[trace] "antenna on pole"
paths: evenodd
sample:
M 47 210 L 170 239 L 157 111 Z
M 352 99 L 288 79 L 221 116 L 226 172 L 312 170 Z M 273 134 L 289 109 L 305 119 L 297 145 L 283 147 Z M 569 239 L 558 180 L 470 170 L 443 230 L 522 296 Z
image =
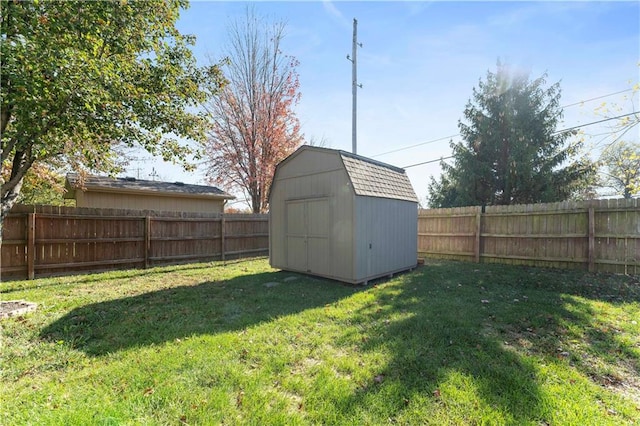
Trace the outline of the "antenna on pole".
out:
M 152 176 L 152 180 L 155 181 L 158 176 L 159 176 L 155 169 L 155 166 L 154 168 L 153 166 L 152 171 L 149 175 L 151 178 Z
M 347 55 L 347 59 L 352 62 L 352 153 L 357 155 L 357 91 L 358 87 L 362 88 L 362 84 L 358 84 L 357 79 L 357 47 L 363 47 L 362 43 L 357 43 L 357 21 L 354 17 L 353 24 L 353 36 L 352 55 Z

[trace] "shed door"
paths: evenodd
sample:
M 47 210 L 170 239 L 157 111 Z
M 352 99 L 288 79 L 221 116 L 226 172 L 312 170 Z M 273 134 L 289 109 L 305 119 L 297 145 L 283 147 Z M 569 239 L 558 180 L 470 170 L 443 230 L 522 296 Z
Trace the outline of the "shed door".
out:
M 287 202 L 286 214 L 287 226 L 287 259 L 288 267 L 292 269 L 311 273 L 326 274 L 329 264 L 329 245 L 330 213 L 328 199 L 312 199 L 291 201 Z

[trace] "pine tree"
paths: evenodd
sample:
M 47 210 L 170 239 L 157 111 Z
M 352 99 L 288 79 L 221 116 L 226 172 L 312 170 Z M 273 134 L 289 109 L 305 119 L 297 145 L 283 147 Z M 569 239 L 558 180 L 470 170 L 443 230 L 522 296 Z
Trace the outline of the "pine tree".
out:
M 454 160 L 452 165 L 442 163 L 443 174 L 438 182 L 432 176 L 429 188 L 430 207 L 447 207 L 471 205 L 501 205 L 561 201 L 567 199 L 581 188 L 586 180 L 594 173 L 594 168 L 590 161 L 578 157 L 580 142 L 570 140 L 575 132 L 559 132 L 557 128 L 562 118 L 562 111 L 559 105 L 560 90 L 559 82 L 545 89 L 546 73 L 533 81 L 526 75 L 510 73 L 508 67 L 498 63 L 497 73 L 488 72 L 486 81 L 480 81 L 464 111 L 464 121 L 458 121 L 462 142 L 451 144 Z

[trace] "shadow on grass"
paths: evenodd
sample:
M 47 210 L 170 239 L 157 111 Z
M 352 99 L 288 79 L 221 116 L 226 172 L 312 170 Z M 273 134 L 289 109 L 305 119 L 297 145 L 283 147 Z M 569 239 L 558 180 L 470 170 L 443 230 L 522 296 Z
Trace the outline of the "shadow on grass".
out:
M 390 355 L 382 371 L 346 398 L 321 402 L 331 405 L 338 419 L 347 419 L 365 411 L 373 413 L 370 418 L 408 423 L 425 421 L 425 413 L 412 413 L 412 401 L 428 399 L 433 406 L 460 416 L 444 418 L 448 423 L 470 422 L 477 413 L 491 407 L 511 423 L 551 423 L 553 406 L 541 389 L 538 363 L 563 363 L 590 377 L 599 372 L 581 359 L 586 352 L 599 359 L 622 357 L 635 367 L 634 373 L 638 376 L 638 360 L 632 349 L 614 335 L 598 328 L 591 307 L 579 297 L 623 303 L 639 300 L 635 287 L 615 286 L 622 281 L 580 273 L 541 270 L 494 265 L 479 265 L 445 262 L 430 265 L 373 287 L 351 287 L 331 281 L 299 276 L 295 281 L 286 282 L 285 278 L 294 275 L 286 272 L 269 272 L 239 277 L 220 282 L 204 282 L 194 286 L 172 288 L 85 306 L 75 309 L 43 330 L 40 336 L 51 341 L 64 341 L 92 356 L 99 356 L 125 349 L 169 342 L 190 336 L 235 331 L 338 301 L 358 292 L 374 292 L 373 301 L 354 310 L 345 331 L 332 344 L 352 349 L 350 357 L 371 352 Z M 568 341 L 584 339 L 583 352 L 572 353 Z M 456 396 L 456 392 L 466 394 L 467 401 Z
M 549 271 L 496 265 L 484 266 L 451 262 L 430 265 L 401 279 L 397 286 L 380 285 L 375 302 L 355 312 L 353 320 L 357 335 L 346 335 L 342 344 L 356 344 L 362 352 L 373 351 L 393 354 L 391 360 L 375 379 L 361 386 L 351 399 L 342 402 L 339 409 L 352 410 L 356 407 L 383 410 L 377 415 L 402 423 L 424 420 L 419 413 L 410 413 L 413 400 L 427 398 L 445 411 L 462 415 L 456 420 L 449 417 L 447 421 L 468 422 L 474 418 L 473 408 L 465 414 L 460 405 L 482 405 L 496 409 L 512 424 L 550 422 L 553 409 L 548 396 L 542 394 L 538 376 L 540 359 L 543 364 L 558 363 L 577 370 L 600 385 L 606 384 L 600 378 L 603 374 L 595 365 L 623 363 L 632 366 L 630 373 L 640 377 L 640 360 L 629 345 L 612 333 L 603 332 L 596 327 L 595 314 L 589 304 L 574 296 L 624 303 L 637 301 L 640 288 L 630 279 L 560 271 Z M 390 389 L 399 389 L 392 408 L 381 403 L 390 393 Z M 571 348 L 569 342 L 582 338 L 583 345 L 579 351 Z M 584 355 L 597 359 L 595 363 L 584 362 Z M 465 393 L 469 399 L 463 404 L 459 395 Z
M 284 279 L 296 275 L 284 272 L 266 272 L 231 279 L 219 282 L 205 282 L 191 286 L 179 286 L 123 298 L 83 306 L 75 309 L 42 330 L 41 337 L 49 341 L 64 342 L 92 356 L 99 356 L 124 349 L 162 343 L 194 335 L 219 333 L 240 329 L 311 308 L 327 304 L 352 294 L 360 289 L 339 284 L 335 282 L 299 277 L 289 283 Z

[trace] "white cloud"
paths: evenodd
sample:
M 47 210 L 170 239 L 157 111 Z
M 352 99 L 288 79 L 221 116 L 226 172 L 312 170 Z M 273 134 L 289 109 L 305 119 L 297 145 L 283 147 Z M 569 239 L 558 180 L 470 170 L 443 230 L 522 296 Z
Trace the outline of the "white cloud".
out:
M 341 11 L 337 8 L 333 2 L 329 0 L 324 0 L 323 5 L 324 9 L 336 20 L 339 22 L 338 23 L 347 28 L 351 28 L 351 21 L 344 16 Z

